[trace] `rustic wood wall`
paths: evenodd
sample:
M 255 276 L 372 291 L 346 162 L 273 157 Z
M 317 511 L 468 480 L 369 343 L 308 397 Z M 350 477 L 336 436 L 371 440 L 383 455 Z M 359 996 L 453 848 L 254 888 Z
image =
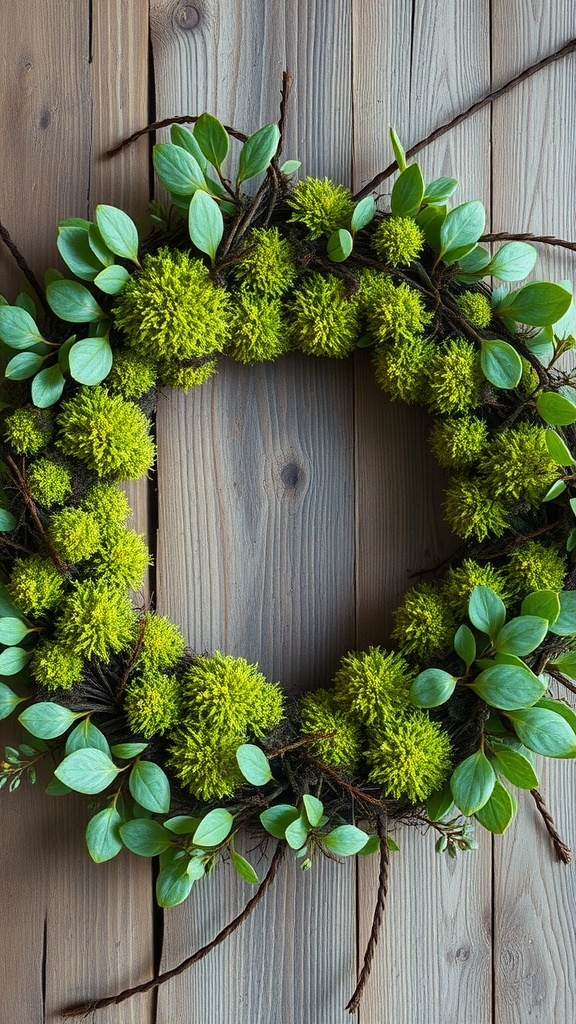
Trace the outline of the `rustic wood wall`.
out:
M 286 154 L 302 159 L 305 171 L 360 186 L 389 161 L 387 126 L 392 122 L 407 145 L 513 74 L 576 35 L 576 9 L 572 0 L 136 0 L 39 0 L 34 8 L 4 0 L 0 9 L 0 217 L 39 273 L 56 262 L 55 225 L 64 216 L 89 215 L 97 202 L 117 203 L 135 214 L 145 206 L 150 181 L 150 148 L 144 139 L 111 163 L 101 159 L 103 150 L 155 116 L 210 111 L 248 132 L 276 118 L 281 71 L 288 66 L 295 79 Z M 441 516 L 441 480 L 426 451 L 427 417 L 389 404 L 374 385 L 367 357 L 340 365 L 294 357 L 255 370 L 232 365 L 194 395 L 163 400 L 158 416 L 159 470 L 157 494 L 132 488 L 138 525 L 157 524 L 157 605 L 181 623 L 194 647 L 246 655 L 292 691 L 327 682 L 344 650 L 386 640 L 391 614 L 413 572 L 436 564 L 452 546 Z M 401 853 L 394 855 L 386 923 L 359 1020 L 363 1024 L 550 1024 L 570 1024 L 576 1017 L 575 870 L 556 864 L 529 797 L 521 800 L 520 818 L 504 838 L 480 837 L 480 850 L 455 863 L 435 857 L 431 837 L 401 834 Z M 161 914 L 153 909 L 149 864 L 127 854 L 100 868 L 91 863 L 83 845 L 84 800 L 48 801 L 39 791 L 22 789 L 13 798 L 2 793 L 0 1020 L 16 1024 L 56 1024 L 62 1007 L 145 978 L 155 966 L 169 967 L 213 935 L 248 899 L 247 887 L 224 870 L 209 884 L 200 883 L 188 905 Z M 319 863 L 305 876 L 289 857 L 273 891 L 244 928 L 203 963 L 159 992 L 93 1015 L 104 1024 L 341 1024 L 371 920 L 376 865 Z M 421 157 L 426 173 L 460 178 L 459 201 L 479 196 L 486 204 L 492 228 L 575 235 L 576 56 L 545 71 L 435 144 Z M 576 842 L 574 768 L 561 762 L 543 769 L 543 790 L 569 841 Z M 573 256 L 544 250 L 542 276 L 575 278 Z M 0 252 L 0 291 L 13 300 L 18 280 L 5 250 Z

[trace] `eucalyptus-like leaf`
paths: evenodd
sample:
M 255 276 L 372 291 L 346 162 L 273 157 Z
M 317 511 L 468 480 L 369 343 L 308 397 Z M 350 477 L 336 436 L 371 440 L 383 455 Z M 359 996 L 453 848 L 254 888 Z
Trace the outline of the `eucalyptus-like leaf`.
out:
M 503 627 L 506 617 L 506 609 L 504 603 L 494 591 L 483 586 L 476 586 L 472 592 L 469 600 L 468 611 L 469 617 L 473 625 L 479 630 L 492 638 Z
M 417 163 L 413 163 L 405 168 L 398 177 L 393 187 L 390 199 L 392 215 L 396 217 L 415 217 L 418 213 L 423 200 L 425 188 L 421 170 Z
M 236 752 L 236 759 L 241 772 L 245 779 L 251 784 L 255 786 L 265 786 L 272 778 L 272 773 L 270 769 L 269 761 L 261 748 L 252 744 L 242 744 Z
M 45 740 L 55 738 L 66 732 L 75 722 L 79 715 L 54 702 L 39 702 L 31 705 L 22 712 L 18 719 L 25 729 L 34 736 Z
M 457 766 L 453 773 L 450 781 L 453 798 L 456 805 L 462 813 L 467 816 L 474 814 L 487 802 L 491 795 L 496 781 L 496 776 L 493 768 L 485 754 L 479 750 L 468 757 Z
M 110 752 L 116 757 L 123 760 L 130 760 L 138 756 L 146 750 L 149 744 L 145 742 L 129 742 L 113 745 Z
M 576 735 L 571 727 L 560 714 L 548 709 L 539 707 L 532 707 L 524 709 L 511 711 L 508 716 L 518 737 L 525 746 L 536 753 L 551 757 L 563 758 L 576 756 Z
M 120 827 L 120 836 L 125 846 L 132 852 L 140 856 L 147 857 L 158 856 L 172 845 L 171 837 L 159 822 L 151 819 L 137 818 L 129 821 Z
M 576 713 L 572 708 L 562 701 L 556 700 L 550 697 L 544 696 L 537 703 L 536 707 L 545 709 L 553 712 L 559 715 L 569 724 L 576 736 Z
M 365 832 L 352 825 L 341 825 L 332 830 L 330 833 L 322 837 L 322 843 L 333 853 L 342 856 L 352 856 L 358 853 L 366 844 L 369 837 Z
M 27 635 L 33 631 L 20 618 L 14 617 L 0 617 L 0 644 L 7 646 L 14 646 L 20 643 Z
M 433 792 L 427 800 L 426 805 L 427 815 L 431 821 L 438 821 L 449 817 L 454 812 L 455 808 L 451 787 L 449 781 L 440 789 Z
M 545 434 L 546 446 L 550 455 L 557 463 L 560 467 L 567 467 L 576 465 L 576 463 L 564 440 L 554 430 L 546 429 Z
M 12 531 L 16 525 L 16 520 L 13 514 L 8 509 L 0 508 L 0 533 L 3 533 Z
M 19 350 L 25 350 L 44 340 L 34 320 L 26 310 L 14 306 L 2 305 L 0 309 L 0 340 L 11 348 Z
M 170 129 L 171 142 L 175 145 L 179 146 L 191 154 L 197 162 L 202 172 L 205 173 L 208 163 L 193 133 L 189 129 L 177 124 L 173 124 Z
M 311 827 L 316 829 L 321 823 L 324 812 L 324 808 L 322 802 L 317 798 L 310 794 L 303 794 L 302 799 L 306 816 Z
M 122 210 L 112 206 L 100 204 L 96 208 L 96 222 L 101 235 L 106 245 L 112 253 L 138 264 L 138 248 L 139 244 L 138 233 L 136 226 L 130 217 Z
M 88 823 L 86 830 L 86 841 L 89 853 L 93 861 L 100 863 L 113 859 L 122 849 L 123 844 L 120 834 L 121 818 L 115 807 L 108 807 L 94 815 Z
M 522 601 L 521 612 L 521 616 L 536 616 L 547 620 L 549 627 L 556 622 L 560 614 L 560 602 L 558 593 L 548 590 L 540 590 L 530 594 Z
M 440 231 L 448 212 L 447 206 L 425 206 L 419 213 L 416 218 L 416 222 L 423 232 L 426 240 L 431 247 L 437 252 L 440 248 Z
M 502 710 L 513 710 L 530 707 L 540 699 L 546 690 L 546 685 L 526 667 L 522 667 L 515 664 L 496 664 L 481 672 L 470 685 L 470 688 L 490 706 Z
M 473 633 L 467 625 L 464 624 L 459 627 L 454 637 L 454 649 L 464 663 L 467 671 L 473 663 L 476 657 L 476 642 Z
M 542 499 L 542 503 L 553 500 L 566 491 L 566 485 L 564 481 L 558 478 L 550 487 Z
M 160 180 L 170 192 L 180 196 L 191 196 L 196 190 L 205 188 L 205 180 L 204 175 L 196 159 L 191 153 L 177 145 L 169 143 L 161 143 L 153 146 L 153 161 L 156 172 Z
M 63 279 L 53 281 L 47 288 L 47 300 L 54 313 L 62 320 L 75 323 L 88 323 L 102 319 L 105 315 L 95 299 L 87 288 L 78 282 Z
M 20 697 L 16 694 L 4 683 L 0 681 L 0 720 L 6 719 L 26 698 Z
M 156 898 L 160 907 L 166 908 L 178 905 L 184 901 L 188 896 L 196 879 L 204 874 L 204 868 L 196 859 L 185 856 L 183 858 L 162 868 L 158 876 L 156 884 Z
M 549 626 L 549 631 L 560 636 L 570 636 L 576 633 L 576 591 L 563 591 L 559 593 L 560 609 L 560 613 L 556 621 Z
M 426 186 L 423 198 L 423 202 L 430 205 L 444 204 L 454 192 L 458 186 L 457 180 L 449 177 L 441 177 L 432 181 Z
M 170 786 L 168 778 L 162 768 L 156 762 L 139 760 L 135 763 L 130 772 L 129 779 L 129 787 L 131 795 L 144 808 L 155 813 L 167 813 L 170 805 Z
M 576 422 L 576 404 L 563 395 L 556 392 L 542 392 L 538 397 L 536 401 L 536 408 L 543 420 L 547 423 L 560 426 L 569 425 Z
M 42 367 L 44 360 L 42 355 L 29 351 L 22 351 L 9 360 L 5 370 L 5 378 L 19 381 L 27 379 L 37 374 Z
M 295 820 L 294 820 L 286 827 L 284 837 L 289 846 L 295 850 L 299 850 L 303 848 L 306 842 L 310 830 L 310 826 L 305 812 L 301 812 Z
M 203 113 L 195 124 L 193 136 L 205 158 L 216 168 L 220 169 L 228 154 L 230 143 L 228 134 L 220 121 L 208 113 Z
M 193 841 L 196 845 L 204 847 L 214 847 L 220 845 L 227 837 L 232 829 L 233 821 L 233 816 L 229 811 L 223 808 L 215 808 L 203 817 L 201 821 L 193 835 Z
M 23 649 L 19 647 L 10 647 L 0 653 L 0 676 L 10 676 L 18 674 L 26 666 L 32 655 L 32 652 Z
M 431 708 L 444 704 L 453 694 L 457 681 L 451 674 L 443 670 L 435 668 L 429 668 L 420 673 L 411 685 L 410 694 L 410 700 L 416 707 Z
M 84 227 L 68 226 L 60 226 L 57 241 L 57 247 L 64 261 L 73 274 L 85 281 L 93 281 L 103 265 L 90 246 L 88 230 Z
M 130 278 L 129 272 L 122 266 L 115 264 L 106 267 L 98 273 L 94 280 L 95 285 L 103 292 L 110 295 L 115 295 L 120 293 Z
M 297 172 L 301 165 L 301 161 L 294 159 L 290 159 L 281 164 L 280 170 L 283 174 L 287 175 L 291 175 Z
M 59 364 L 55 364 L 40 371 L 33 379 L 31 389 L 31 395 L 32 401 L 37 408 L 47 408 L 53 406 L 60 400 L 65 384 L 65 380 Z
M 351 233 L 344 228 L 340 228 L 331 234 L 328 240 L 327 247 L 327 253 L 329 258 L 334 262 L 344 262 L 350 255 L 353 249 L 353 239 Z
M 504 787 L 500 781 L 496 780 L 490 798 L 475 814 L 476 818 L 484 828 L 495 834 L 503 834 L 511 822 L 517 811 L 517 804 L 511 793 Z
M 537 648 L 543 641 L 548 631 L 548 622 L 545 618 L 524 614 L 512 619 L 505 624 L 495 637 L 493 642 L 495 650 L 502 653 L 515 655 L 519 657 L 526 656 Z
M 525 242 L 519 241 L 510 241 L 501 246 L 491 259 L 485 276 L 490 275 L 504 281 L 514 281 L 524 280 L 533 269 L 538 259 L 538 253 L 535 247 Z
M 277 124 L 270 124 L 264 126 L 251 136 L 245 142 L 240 153 L 239 166 L 237 178 L 237 186 L 246 180 L 266 170 L 276 153 L 280 139 L 280 133 Z
M 103 791 L 114 781 L 119 771 L 109 756 L 99 749 L 79 749 L 67 756 L 56 768 L 55 774 L 58 779 L 72 790 L 86 794 L 95 794 Z
M 92 748 L 100 750 L 109 756 L 111 752 L 107 739 L 101 731 L 91 722 L 89 717 L 86 717 L 74 728 L 67 738 L 65 750 L 66 755 L 72 753 L 76 750 Z
M 376 213 L 376 202 L 372 196 L 366 196 L 355 205 L 351 219 L 351 231 L 354 233 L 366 227 L 373 219 Z
M 460 205 L 449 211 L 440 230 L 440 258 L 454 260 L 454 254 L 458 253 L 458 259 L 465 254 L 461 250 L 469 246 L 475 246 L 484 230 L 485 222 L 485 211 L 482 203 L 475 200 Z
M 405 150 L 397 134 L 392 126 L 389 126 L 389 133 L 392 147 L 396 161 L 400 172 L 403 172 L 407 166 Z
M 222 214 L 217 202 L 204 191 L 198 189 L 193 196 L 189 209 L 189 231 L 192 242 L 202 252 L 208 254 L 213 262 L 224 231 L 224 223 Z
M 495 761 L 495 767 L 502 774 L 514 785 L 524 789 L 533 789 L 538 786 L 539 780 L 530 761 L 518 751 L 503 743 L 500 743 L 496 740 L 491 740 L 491 746 Z
M 112 367 L 113 359 L 112 350 L 107 338 L 95 337 L 89 337 L 78 341 L 71 346 L 68 355 L 70 373 L 73 379 L 82 384 L 92 386 L 98 384 L 108 376 Z
M 256 885 L 259 883 L 259 878 L 255 870 L 251 864 L 235 850 L 231 847 L 230 851 L 230 855 L 233 866 L 241 878 L 251 884 Z
M 260 814 L 260 821 L 265 830 L 271 835 L 278 839 L 284 839 L 287 827 L 293 823 L 299 816 L 299 811 L 295 806 L 286 804 L 278 804 L 270 807 Z
M 487 379 L 498 388 L 505 389 L 512 389 L 517 386 L 521 378 L 523 370 L 522 364 L 519 354 L 509 343 L 500 340 L 482 339 L 480 349 L 480 362 L 482 371 Z
M 572 300 L 570 292 L 555 283 L 547 282 L 531 282 L 518 289 L 510 292 L 504 305 L 497 311 L 497 315 L 533 326 L 543 326 L 553 324 L 568 310 Z

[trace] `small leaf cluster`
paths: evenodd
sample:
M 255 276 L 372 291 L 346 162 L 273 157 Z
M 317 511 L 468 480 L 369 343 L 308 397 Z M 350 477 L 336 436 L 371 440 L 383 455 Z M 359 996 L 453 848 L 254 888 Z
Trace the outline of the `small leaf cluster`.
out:
M 345 857 L 375 852 L 374 838 L 378 846 L 378 840 L 351 824 L 342 824 L 332 828 L 321 800 L 311 794 L 304 793 L 300 805 L 275 804 L 260 814 L 260 822 L 268 833 L 279 840 L 283 840 L 295 851 L 295 855 L 302 860 L 302 869 L 307 870 L 311 867 L 314 854 L 321 853 L 329 857 L 338 856 Z

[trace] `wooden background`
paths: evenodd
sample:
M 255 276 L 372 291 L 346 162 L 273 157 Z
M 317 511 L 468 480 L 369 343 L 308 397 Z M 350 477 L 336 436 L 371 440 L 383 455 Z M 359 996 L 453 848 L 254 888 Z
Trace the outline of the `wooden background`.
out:
M 90 216 L 97 202 L 121 204 L 135 215 L 144 208 L 150 184 L 150 146 L 145 139 L 110 163 L 101 152 L 155 116 L 210 111 L 247 132 L 276 117 L 282 68 L 295 76 L 286 155 L 301 158 L 305 171 L 360 186 L 390 159 L 387 124 L 391 122 L 408 146 L 490 89 L 576 35 L 576 8 L 572 0 L 97 0 L 39 0 L 34 6 L 3 0 L 0 11 L 0 216 L 38 272 L 56 262 L 55 226 L 65 216 Z M 373 384 L 368 358 L 342 363 L 291 357 L 267 368 L 230 367 L 195 394 L 162 401 L 158 419 L 159 469 L 157 493 L 133 490 L 138 522 L 157 543 L 157 606 L 180 622 L 197 650 L 218 648 L 253 659 L 291 690 L 326 683 L 345 650 L 387 640 L 391 612 L 414 573 L 439 561 L 452 544 L 440 517 L 441 482 L 426 450 L 427 420 L 418 410 L 391 406 Z M 359 1019 L 362 1024 L 571 1024 L 576 1018 L 575 871 L 556 863 L 529 796 L 520 801 L 520 820 L 502 839 L 480 834 L 480 850 L 455 862 L 435 857 L 432 838 L 402 833 L 400 854 L 394 854 L 386 922 Z M 16 1024 L 55 1024 L 63 1006 L 147 978 L 154 966 L 169 967 L 213 935 L 252 894 L 227 871 L 198 887 L 186 906 L 162 914 L 153 909 L 149 864 L 127 854 L 99 868 L 90 862 L 83 843 L 85 800 L 49 800 L 25 786 L 13 798 L 2 793 L 0 1020 Z M 93 1015 L 103 1024 L 342 1024 L 371 919 L 377 865 L 317 863 L 307 876 L 288 857 L 275 888 L 244 928 L 194 970 L 152 995 Z M 427 175 L 452 174 L 462 182 L 457 201 L 478 197 L 486 203 L 491 228 L 575 235 L 576 61 L 574 56 L 542 73 L 447 136 L 421 157 Z M 568 842 L 576 844 L 574 765 L 562 762 L 542 768 L 543 790 Z M 574 254 L 543 252 L 542 276 L 574 277 Z M 5 250 L 0 253 L 1 291 L 14 301 L 17 277 Z

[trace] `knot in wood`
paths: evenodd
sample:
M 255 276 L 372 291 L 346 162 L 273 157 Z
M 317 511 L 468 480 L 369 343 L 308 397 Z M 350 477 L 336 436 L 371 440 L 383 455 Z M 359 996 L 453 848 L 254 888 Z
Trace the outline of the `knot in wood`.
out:
M 300 468 L 296 463 L 292 462 L 285 465 L 280 474 L 282 480 L 286 487 L 290 489 L 295 489 L 300 478 L 301 472 Z
M 202 19 L 202 13 L 199 7 L 193 4 L 185 3 L 180 5 L 176 8 L 175 15 L 175 21 L 179 28 L 184 31 L 193 31 L 198 27 Z

